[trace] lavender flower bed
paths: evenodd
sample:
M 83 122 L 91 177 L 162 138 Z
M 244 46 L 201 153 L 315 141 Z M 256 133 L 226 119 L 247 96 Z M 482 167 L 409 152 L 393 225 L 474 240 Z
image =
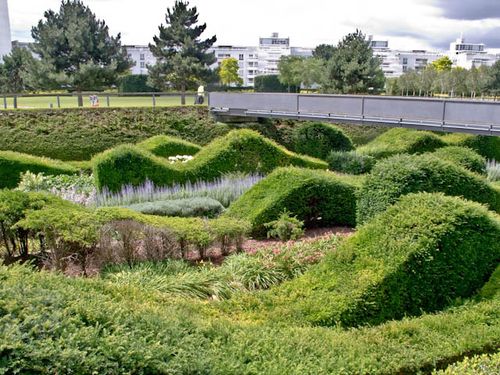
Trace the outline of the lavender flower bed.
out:
M 222 177 L 210 182 L 202 181 L 165 187 L 157 187 L 150 181 L 146 181 L 143 185 L 137 186 L 127 185 L 122 187 L 121 191 L 113 194 L 106 189 L 96 194 L 95 201 L 97 206 L 123 206 L 137 203 L 152 202 L 162 200 L 181 199 L 201 197 L 206 197 L 214 199 L 220 202 L 224 207 L 228 207 L 230 204 L 263 178 L 263 176 L 258 174 L 245 175 L 239 174 L 230 174 Z

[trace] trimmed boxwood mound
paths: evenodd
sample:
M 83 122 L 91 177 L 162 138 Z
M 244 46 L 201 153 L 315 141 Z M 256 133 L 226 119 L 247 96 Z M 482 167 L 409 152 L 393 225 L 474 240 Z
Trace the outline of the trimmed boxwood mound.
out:
M 458 133 L 450 133 L 452 134 L 447 134 L 441 137 L 443 140 L 450 145 L 454 146 L 467 147 L 472 149 L 484 157 L 488 159 L 492 159 L 500 161 L 500 137 L 496 136 L 483 136 L 466 134 Z
M 200 180 L 210 181 L 228 172 L 255 172 L 268 173 L 280 166 L 292 165 L 311 168 L 326 169 L 328 164 L 319 160 L 295 154 L 291 152 L 251 130 L 234 130 L 227 135 L 216 140 L 198 152 L 193 160 L 187 163 L 171 164 L 163 159 L 132 145 L 124 145 L 107 151 L 93 158 L 93 168 L 97 187 L 101 189 L 106 187 L 111 191 L 118 191 L 124 184 L 139 185 L 150 179 L 156 186 L 163 186 L 190 181 L 194 182 Z
M 0 112 L 0 150 L 9 150 L 67 161 L 78 160 L 90 160 L 94 155 L 121 144 L 128 143 L 134 144 L 155 135 L 163 134 L 187 140 L 204 146 L 214 139 L 228 133 L 229 129 L 227 125 L 217 123 L 210 117 L 206 108 L 190 106 L 184 107 L 128 108 L 112 108 L 4 111 Z
M 360 154 L 355 151 L 346 152 L 338 151 L 340 152 L 332 151 L 328 156 L 326 160 L 328 162 L 330 170 L 350 174 L 357 175 L 369 173 L 373 168 L 377 160 L 373 157 L 369 155 L 364 155 Z
M 0 188 L 15 188 L 18 184 L 20 180 L 20 174 L 23 172 L 30 171 L 33 173 L 40 173 L 42 172 L 49 175 L 74 174 L 78 172 L 77 168 L 69 164 L 59 161 L 46 158 L 33 156 L 9 151 L 0 151 Z
M 287 316 L 316 325 L 358 326 L 364 324 L 377 324 L 392 319 L 399 319 L 409 315 L 419 315 L 424 311 L 437 311 L 449 305 L 454 298 L 471 296 L 483 286 L 495 269 L 500 259 L 500 218 L 480 204 L 441 194 L 418 193 L 405 196 L 396 204 L 359 229 L 355 235 L 346 240 L 335 253 L 303 276 L 279 287 L 264 299 L 263 306 L 278 306 L 269 310 L 269 315 L 279 317 Z
M 393 128 L 384 133 L 369 143 L 357 149 L 358 153 L 372 156 L 378 159 L 388 157 L 396 154 L 405 153 L 411 154 L 429 152 L 442 147 L 446 146 L 446 142 L 440 137 L 428 131 L 420 131 L 402 128 Z
M 264 237 L 267 231 L 264 224 L 275 220 L 286 209 L 294 216 L 305 222 L 306 227 L 337 225 L 355 226 L 356 193 L 358 181 L 352 177 L 336 175 L 330 172 L 293 168 L 280 168 L 255 185 L 231 205 L 227 215 L 251 221 L 253 236 Z
M 308 122 L 299 124 L 293 133 L 293 150 L 298 153 L 307 155 L 325 160 L 331 151 L 350 151 L 354 148 L 351 140 L 346 136 L 342 130 L 332 125 L 326 123 L 312 122 Z
M 480 155 L 476 152 L 469 148 L 456 146 L 448 146 L 439 149 L 433 152 L 432 155 L 444 160 L 450 161 L 471 171 L 481 174 L 486 174 L 486 159 Z
M 457 196 L 462 196 L 467 199 L 486 204 L 493 210 L 500 212 L 500 194 L 483 178 L 457 165 L 440 159 L 432 155 L 426 154 L 422 155 L 397 155 L 377 163 L 370 175 L 366 179 L 360 191 L 357 206 L 357 224 L 363 223 L 384 210 L 390 205 L 394 203 L 403 195 L 416 192 L 442 192 L 448 195 Z
M 196 197 L 198 198 L 178 199 L 139 203 L 138 203 L 127 206 L 125 208 L 148 215 L 150 215 L 184 217 L 209 217 L 211 218 L 219 216 L 224 210 L 224 206 L 217 200 L 206 197 Z
M 493 354 L 485 354 L 471 357 L 457 363 L 452 364 L 444 370 L 433 372 L 433 375 L 487 375 L 500 374 L 500 351 Z
M 137 144 L 137 146 L 145 150 L 150 152 L 155 155 L 161 157 L 167 157 L 181 155 L 194 155 L 201 150 L 201 147 L 193 143 L 185 141 L 181 139 L 164 135 L 159 135 L 147 139 L 144 141 Z

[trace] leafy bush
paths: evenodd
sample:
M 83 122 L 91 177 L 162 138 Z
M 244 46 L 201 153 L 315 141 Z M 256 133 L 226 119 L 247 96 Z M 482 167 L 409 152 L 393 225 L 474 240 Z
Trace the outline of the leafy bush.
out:
M 326 159 L 331 151 L 349 151 L 353 149 L 352 141 L 338 128 L 329 124 L 317 122 L 304 122 L 306 123 L 299 124 L 294 131 L 293 138 L 294 143 L 293 150 L 298 153 L 307 155 L 324 160 Z
M 452 146 L 448 146 L 439 149 L 433 152 L 432 154 L 437 157 L 444 160 L 449 161 L 465 168 L 473 172 L 481 174 L 486 174 L 486 159 L 471 149 L 464 147 Z
M 326 159 L 329 165 L 330 170 L 336 171 L 344 173 L 356 175 L 368 173 L 371 171 L 377 160 L 373 156 L 359 154 L 355 151 L 348 152 L 340 151 L 332 151 Z
M 144 141 L 137 144 L 137 146 L 157 156 L 167 158 L 171 156 L 182 155 L 195 155 L 199 150 L 200 152 L 201 147 L 193 143 L 185 141 L 181 139 L 169 136 L 163 135 L 159 135 L 147 139 Z
M 43 173 L 52 175 L 71 174 L 75 174 L 79 171 L 74 167 L 68 164 L 59 161 L 8 151 L 0 151 L 0 188 L 15 188 L 21 180 L 21 173 L 29 171 L 33 173 Z
M 134 144 L 155 135 L 162 134 L 187 140 L 204 146 L 219 136 L 227 134 L 230 128 L 226 125 L 214 122 L 205 108 L 188 107 L 120 108 L 42 110 L 6 111 L 0 115 L 0 150 L 7 150 L 62 160 L 90 160 L 94 155 L 121 144 L 128 143 Z
M 281 241 L 296 240 L 304 235 L 304 222 L 299 220 L 295 216 L 291 217 L 289 212 L 285 209 L 276 220 L 264 224 L 264 227 L 268 229 L 267 234 L 267 238 L 279 238 Z
M 148 215 L 170 216 L 185 217 L 207 217 L 212 218 L 221 214 L 224 208 L 220 202 L 210 198 L 191 198 L 187 199 L 160 201 L 134 204 L 124 207 Z
M 357 208 L 357 214 L 358 224 L 363 223 L 384 210 L 390 205 L 394 203 L 403 195 L 414 192 L 442 192 L 448 195 L 459 196 L 478 202 L 487 204 L 492 210 L 500 211 L 500 194 L 485 180 L 461 167 L 433 156 L 434 155 L 398 155 L 378 162 L 372 172 L 367 178 L 359 193 Z
M 500 160 L 500 137 L 496 136 L 486 136 L 474 135 L 459 133 L 451 133 L 445 135 L 441 137 L 446 143 L 452 146 L 457 146 L 470 148 L 487 159 Z
M 496 160 L 489 160 L 486 165 L 486 169 L 488 178 L 488 180 L 492 182 L 496 182 L 500 181 L 500 163 L 495 161 Z
M 385 158 L 396 154 L 405 153 L 412 154 L 429 152 L 445 146 L 446 142 L 440 137 L 430 132 L 413 130 L 402 128 L 393 128 L 379 136 L 369 143 L 358 148 L 357 152 L 361 154 L 374 156 L 376 159 Z
M 282 84 L 279 80 L 278 75 L 263 75 L 255 77 L 254 88 L 255 92 L 290 92 L 297 92 L 298 88 L 293 86 L 289 87 Z
M 358 232 L 343 243 L 337 251 L 301 277 L 280 287 L 268 296 L 263 296 L 264 306 L 272 306 L 268 315 L 296 317 L 315 325 L 331 325 L 356 326 L 364 324 L 377 324 L 392 319 L 400 319 L 408 315 L 419 315 L 424 311 L 437 311 L 449 305 L 453 299 L 469 297 L 482 287 L 497 266 L 500 253 L 500 219 L 480 204 L 438 194 L 419 193 L 406 196 L 388 210 L 360 228 Z
M 220 202 L 225 207 L 238 198 L 246 191 L 263 178 L 260 174 L 254 174 L 233 173 L 227 174 L 210 182 L 198 181 L 194 183 L 187 182 L 186 184 L 161 187 L 156 187 L 151 181 L 147 181 L 143 184 L 135 187 L 130 185 L 123 186 L 119 192 L 111 193 L 106 189 L 97 194 L 96 200 L 99 206 L 122 206 L 132 204 L 162 200 L 183 199 L 202 197 L 206 197 L 214 199 Z
M 464 359 L 463 361 L 451 365 L 444 370 L 438 371 L 434 371 L 432 375 L 491 375 L 500 373 L 500 352 L 492 354 L 487 354 L 479 355 Z
M 338 176 L 330 172 L 302 169 L 290 167 L 277 170 L 251 188 L 230 206 L 227 215 L 250 221 L 252 225 L 252 235 L 265 238 L 267 232 L 264 224 L 277 219 L 282 211 L 286 209 L 300 220 L 305 222 L 306 227 L 334 225 L 355 226 L 356 188 L 357 182 L 350 177 Z
M 99 155 L 93 159 L 94 169 L 94 175 L 99 189 L 106 187 L 113 192 L 119 191 L 125 185 L 137 186 L 149 180 L 158 186 L 172 185 L 176 183 L 194 182 L 198 180 L 211 181 L 229 172 L 262 173 L 267 173 L 280 166 L 294 165 L 312 168 L 326 169 L 327 164 L 319 160 L 294 154 L 271 141 L 250 130 L 231 131 L 227 136 L 217 139 L 197 153 L 195 158 L 188 163 L 179 165 L 175 164 L 172 165 L 146 151 L 130 145 L 123 145 Z
M 120 78 L 120 82 L 118 88 L 119 92 L 126 93 L 148 92 L 152 92 L 159 91 L 152 87 L 147 84 L 148 76 L 146 75 L 128 75 Z

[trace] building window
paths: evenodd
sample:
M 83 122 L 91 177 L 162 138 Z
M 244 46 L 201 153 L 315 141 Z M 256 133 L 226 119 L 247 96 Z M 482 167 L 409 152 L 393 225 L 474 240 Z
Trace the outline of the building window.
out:
M 140 54 L 140 60 L 145 60 L 145 54 Z
M 244 60 L 244 54 L 239 54 L 239 59 L 240 61 Z
M 408 58 L 403 58 L 403 63 L 404 65 L 408 64 Z
M 144 69 L 145 67 L 145 62 L 141 62 L 140 65 L 141 69 Z
M 403 72 L 407 72 L 407 66 L 403 66 Z

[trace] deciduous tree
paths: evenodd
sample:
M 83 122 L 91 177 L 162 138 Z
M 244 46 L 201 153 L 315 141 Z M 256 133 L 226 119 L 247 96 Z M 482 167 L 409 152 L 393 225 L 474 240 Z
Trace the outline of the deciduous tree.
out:
M 219 73 L 219 77 L 222 84 L 229 86 L 234 83 L 240 87 L 243 83 L 243 79 L 238 75 L 239 67 L 238 61 L 234 58 L 228 58 L 223 60 L 220 66 Z

